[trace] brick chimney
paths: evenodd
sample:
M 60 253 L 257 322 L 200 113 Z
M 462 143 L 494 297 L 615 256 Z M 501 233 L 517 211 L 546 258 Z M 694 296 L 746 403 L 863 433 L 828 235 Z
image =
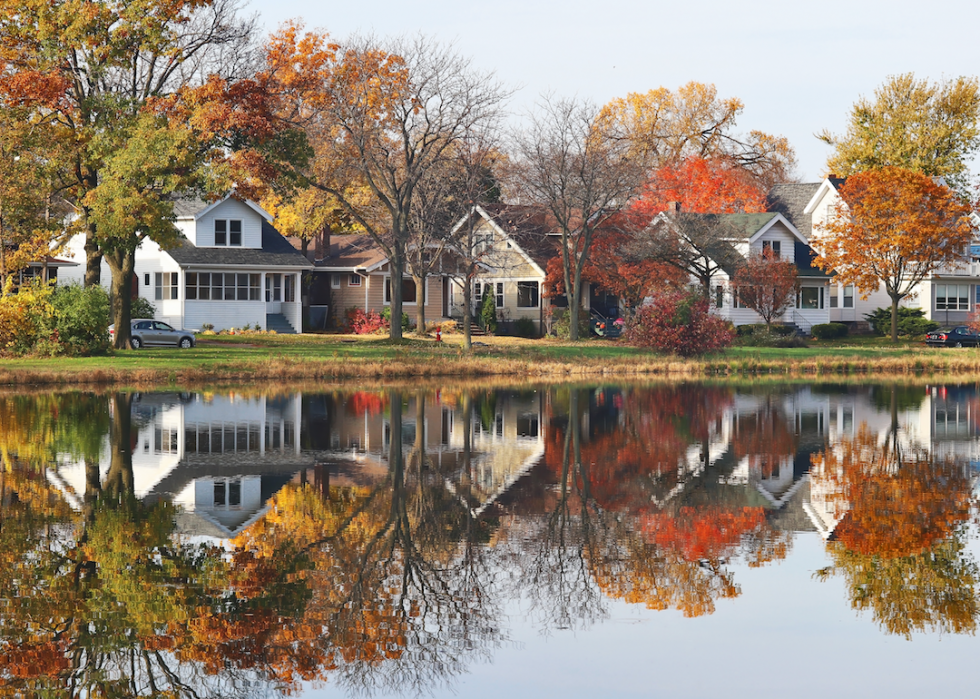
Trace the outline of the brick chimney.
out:
M 314 252 L 314 262 L 321 262 L 330 256 L 331 233 L 329 225 L 325 225 L 321 231 L 320 235 L 316 236 Z
M 666 213 L 670 214 L 681 213 L 681 202 L 677 201 L 673 201 L 671 202 L 667 202 L 665 210 Z

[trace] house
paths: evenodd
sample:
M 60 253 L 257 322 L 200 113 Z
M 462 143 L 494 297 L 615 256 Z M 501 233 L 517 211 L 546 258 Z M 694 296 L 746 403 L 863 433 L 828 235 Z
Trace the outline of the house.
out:
M 175 224 L 182 235 L 181 245 L 165 250 L 151 240 L 144 240 L 136 253 L 134 291 L 156 307 L 156 317 L 177 327 L 201 328 L 210 323 L 216 330 L 242 327 L 248 325 L 292 333 L 302 330 L 301 274 L 313 267 L 272 225 L 272 217 L 255 203 L 230 194 L 214 203 L 196 199 L 181 199 L 174 203 Z M 67 248 L 76 260 L 85 260 L 83 233 L 69 240 Z M 69 277 L 81 282 L 84 275 L 84 265 L 62 272 L 62 279 Z M 102 281 L 107 286 L 111 277 L 107 264 L 103 260 Z
M 508 333 L 518 319 L 526 318 L 534 323 L 538 335 L 544 332 L 549 301 L 543 296 L 547 262 L 558 253 L 557 243 L 546 224 L 543 208 L 497 204 L 477 206 L 454 226 L 454 233 L 473 219 L 475 250 L 479 271 L 473 282 L 471 313 L 475 312 L 486 290 L 493 294 L 498 312 L 498 328 Z M 327 236 L 315 250 L 313 281 L 310 287 L 310 318 L 336 327 L 343 327 L 347 308 L 380 311 L 390 305 L 391 274 L 387 256 L 370 237 L 363 235 Z M 466 311 L 460 259 L 456 248 L 450 246 L 443 251 L 432 275 L 427 278 L 423 295 L 418 292 L 414 281 L 406 274 L 402 281 L 403 309 L 411 317 L 422 296 L 427 320 L 462 319 Z M 301 242 L 294 240 L 293 245 L 298 248 Z M 588 297 L 582 305 L 588 308 Z
M 711 255 L 713 262 L 720 268 L 712 277 L 713 311 L 737 326 L 761 322 L 759 315 L 739 302 L 738 296 L 730 291 L 733 277 L 740 261 L 767 251 L 775 257 L 796 264 L 799 278 L 799 286 L 794 302 L 781 318 L 781 322 L 797 326 L 803 333 L 808 333 L 813 325 L 829 322 L 829 301 L 827 290 L 830 275 L 812 266 L 813 254 L 806 238 L 787 217 L 777 211 L 763 213 L 713 214 L 686 213 L 676 211 L 660 213 L 650 226 L 672 226 L 679 231 L 686 227 L 697 227 L 708 232 L 714 228 L 717 232 Z
M 968 250 L 964 250 L 962 262 L 941 268 L 916 288 L 914 295 L 902 300 L 901 306 L 922 309 L 925 317 L 945 325 L 965 323 L 974 309 L 980 302 L 980 236 Z M 770 209 L 783 212 L 808 239 L 819 234 L 819 225 L 831 220 L 836 214 L 836 207 L 841 201 L 840 190 L 847 179 L 831 175 L 821 183 L 778 185 L 769 193 Z M 865 298 L 851 285 L 841 285 L 831 281 L 828 290 L 831 322 L 839 322 L 858 327 L 866 325 L 865 317 L 878 308 L 890 308 L 891 300 L 882 285 Z M 974 226 L 980 229 L 980 217 L 973 213 Z M 810 196 L 801 210 L 802 194 L 808 192 Z

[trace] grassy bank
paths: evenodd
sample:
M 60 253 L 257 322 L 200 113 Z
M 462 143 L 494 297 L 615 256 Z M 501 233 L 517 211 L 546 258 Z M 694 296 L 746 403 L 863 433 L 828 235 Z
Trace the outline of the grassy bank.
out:
M 191 350 L 158 349 L 114 352 L 101 358 L 4 359 L 0 365 L 0 385 L 15 386 L 38 385 L 170 385 L 191 386 L 261 382 L 322 382 L 341 381 L 400 382 L 413 379 L 477 379 L 489 377 L 511 380 L 543 379 L 560 380 L 741 377 L 760 376 L 812 378 L 842 376 L 892 377 L 935 376 L 963 379 L 980 374 L 980 349 L 930 349 L 919 343 L 892 344 L 877 338 L 860 338 L 852 341 L 814 342 L 807 348 L 784 349 L 739 347 L 695 361 L 660 355 L 613 342 L 592 340 L 577 343 L 513 338 L 482 338 L 471 353 L 463 352 L 460 336 L 447 336 L 442 344 L 425 338 L 393 343 L 385 339 L 335 335 L 246 335 L 203 338 L 198 347 Z

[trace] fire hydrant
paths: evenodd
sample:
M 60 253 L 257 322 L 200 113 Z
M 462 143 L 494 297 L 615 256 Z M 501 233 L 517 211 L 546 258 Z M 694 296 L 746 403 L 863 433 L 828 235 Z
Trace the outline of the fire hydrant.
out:
M 442 342 L 441 333 L 441 326 L 437 326 L 435 330 L 436 336 L 435 342 Z

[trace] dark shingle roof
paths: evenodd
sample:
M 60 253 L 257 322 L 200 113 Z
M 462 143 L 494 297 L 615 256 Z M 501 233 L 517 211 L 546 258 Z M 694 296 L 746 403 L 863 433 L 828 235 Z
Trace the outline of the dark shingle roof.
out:
M 182 266 L 193 265 L 225 266 L 270 266 L 312 267 L 311 263 L 304 257 L 268 222 L 262 221 L 262 249 L 231 247 L 196 247 L 185 239 L 181 246 L 167 251 L 170 256 Z
M 809 239 L 812 231 L 811 216 L 803 213 L 805 208 L 822 183 L 791 183 L 774 185 L 767 195 L 767 210 L 771 212 L 778 212 L 791 222 L 803 236 Z
M 549 224 L 547 211 L 544 207 L 521 205 L 495 204 L 488 204 L 480 206 L 505 233 L 515 241 L 520 247 L 542 270 L 546 269 L 548 261 L 559 254 L 559 242 L 553 234 L 553 227 Z

